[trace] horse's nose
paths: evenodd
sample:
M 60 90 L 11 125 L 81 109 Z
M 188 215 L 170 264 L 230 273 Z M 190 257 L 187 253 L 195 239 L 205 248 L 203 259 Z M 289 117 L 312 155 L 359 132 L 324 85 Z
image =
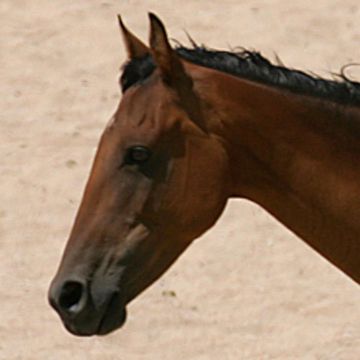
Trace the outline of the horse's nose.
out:
M 53 308 L 58 312 L 61 317 L 70 318 L 79 316 L 83 312 L 84 312 L 89 302 L 88 288 L 85 281 L 79 280 L 67 280 L 60 283 L 60 284 L 55 282 L 51 286 L 49 293 L 49 301 Z
M 123 293 L 120 293 L 118 285 L 119 280 L 111 272 L 111 276 L 103 276 L 102 272 L 97 272 L 93 275 L 84 274 L 76 274 L 72 273 L 67 275 L 63 273 L 58 274 L 51 284 L 48 295 L 49 301 L 51 305 L 58 313 L 66 329 L 73 334 L 79 336 L 104 335 L 123 325 L 126 318 L 126 299 Z

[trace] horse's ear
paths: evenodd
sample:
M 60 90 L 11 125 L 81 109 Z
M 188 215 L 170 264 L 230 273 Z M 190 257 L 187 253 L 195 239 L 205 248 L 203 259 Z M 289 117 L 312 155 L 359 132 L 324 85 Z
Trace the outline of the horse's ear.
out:
M 163 24 L 157 16 L 152 13 L 149 13 L 150 23 L 150 48 L 154 61 L 160 70 L 162 76 L 165 82 L 171 85 L 175 85 L 176 82 L 188 78 L 185 73 L 183 66 L 178 56 L 174 50 L 170 46 L 165 28 Z
M 150 49 L 153 59 L 160 71 L 163 82 L 165 83 L 175 90 L 180 98 L 184 110 L 186 110 L 190 118 L 200 126 L 203 127 L 200 105 L 198 98 L 194 92 L 192 79 L 186 72 L 180 59 L 176 52 L 171 47 L 168 40 L 165 28 L 161 21 L 153 14 L 149 12 L 150 22 Z
M 129 59 L 140 58 L 141 58 L 145 56 L 150 53 L 149 49 L 146 45 L 127 29 L 122 20 L 120 15 L 118 15 L 118 19 L 120 28 L 122 33 L 125 45 Z

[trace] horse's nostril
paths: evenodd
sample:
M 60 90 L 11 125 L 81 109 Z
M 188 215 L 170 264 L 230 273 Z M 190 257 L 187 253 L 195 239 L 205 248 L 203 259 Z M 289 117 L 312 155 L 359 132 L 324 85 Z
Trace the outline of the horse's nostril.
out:
M 59 297 L 59 305 L 64 311 L 69 312 L 78 312 L 81 310 L 79 306 L 84 295 L 85 290 L 83 285 L 79 282 L 73 281 L 69 281 L 64 284 Z

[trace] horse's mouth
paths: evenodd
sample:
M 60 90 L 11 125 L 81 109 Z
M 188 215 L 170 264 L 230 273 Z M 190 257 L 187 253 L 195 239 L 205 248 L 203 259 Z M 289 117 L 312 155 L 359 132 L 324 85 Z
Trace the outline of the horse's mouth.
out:
M 64 325 L 68 331 L 74 335 L 79 336 L 89 336 L 100 335 L 98 336 L 106 335 L 110 333 L 123 326 L 126 322 L 127 312 L 123 302 L 118 294 L 114 294 L 108 303 L 105 309 L 99 316 L 94 309 L 92 315 L 87 317 L 82 321 L 72 321 L 69 319 L 63 319 Z
M 96 335 L 105 335 L 121 327 L 125 324 L 127 315 L 126 307 L 122 305 L 119 306 L 119 295 L 114 295 L 110 301 L 104 313 L 102 318 L 99 323 L 96 333 Z

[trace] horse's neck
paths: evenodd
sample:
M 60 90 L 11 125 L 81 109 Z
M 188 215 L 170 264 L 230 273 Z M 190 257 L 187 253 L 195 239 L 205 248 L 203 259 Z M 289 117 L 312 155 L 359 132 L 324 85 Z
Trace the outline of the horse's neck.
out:
M 360 136 L 360 109 L 346 110 L 340 106 L 330 104 L 326 105 L 321 101 L 289 93 L 285 94 L 278 90 L 244 81 L 239 81 L 220 103 L 221 129 L 233 166 L 232 174 L 234 186 L 233 191 L 234 196 L 249 198 L 265 208 L 306 242 L 356 281 L 360 282 Z

